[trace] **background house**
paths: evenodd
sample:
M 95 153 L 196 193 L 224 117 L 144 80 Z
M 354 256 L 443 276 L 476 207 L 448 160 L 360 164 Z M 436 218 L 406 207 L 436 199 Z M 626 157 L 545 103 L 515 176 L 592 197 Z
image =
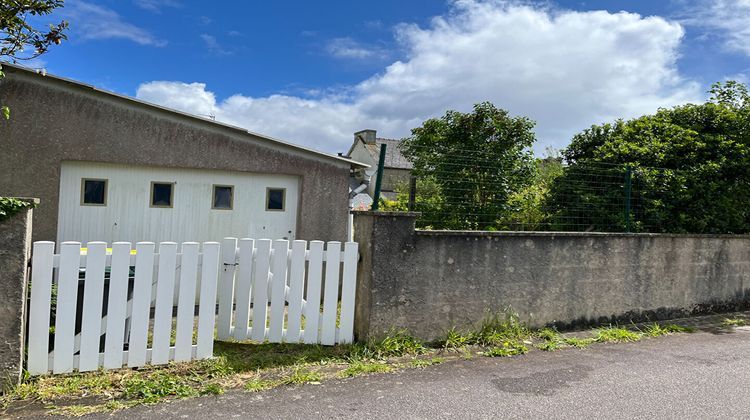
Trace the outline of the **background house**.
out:
M 355 172 L 356 181 L 367 183 L 367 188 L 361 193 L 366 193 L 370 199 L 374 196 L 375 184 L 375 176 L 377 172 L 381 145 L 387 144 L 381 188 L 381 194 L 385 199 L 396 199 L 396 189 L 399 184 L 408 185 L 413 165 L 402 154 L 400 148 L 400 140 L 392 139 L 378 138 L 376 130 L 367 129 L 355 133 L 353 143 L 346 155 L 353 160 L 367 164 L 368 168 L 362 168 Z M 357 197 L 354 207 L 360 202 L 366 202 L 367 198 Z
M 0 102 L 12 109 L 12 119 L 1 122 L 0 148 L 3 160 L 0 170 L 0 195 L 36 197 L 42 200 L 34 215 L 33 240 L 80 241 L 195 241 L 218 240 L 226 236 L 244 236 L 262 238 L 345 240 L 347 235 L 348 191 L 351 170 L 366 166 L 352 160 L 311 150 L 239 128 L 157 106 L 102 90 L 74 81 L 38 73 L 21 67 L 3 64 L 7 77 L 0 82 Z

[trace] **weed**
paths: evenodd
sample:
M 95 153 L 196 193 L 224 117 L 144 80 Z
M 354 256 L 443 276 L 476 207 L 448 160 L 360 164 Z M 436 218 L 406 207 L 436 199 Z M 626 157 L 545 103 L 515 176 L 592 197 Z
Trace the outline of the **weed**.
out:
M 536 333 L 537 337 L 544 341 L 536 345 L 537 348 L 544 351 L 553 351 L 559 349 L 562 345 L 564 343 L 562 338 L 557 330 L 550 328 L 543 328 Z
M 594 338 L 595 342 L 631 342 L 638 341 L 642 338 L 642 333 L 631 331 L 621 327 L 616 327 L 610 326 L 608 327 L 598 329 Z
M 194 387 L 190 385 L 185 377 L 161 371 L 157 371 L 147 377 L 139 376 L 134 376 L 126 378 L 123 382 L 123 394 L 125 398 L 142 400 L 146 404 L 156 403 L 167 397 L 185 398 L 195 396 L 199 394 Z
M 528 348 L 521 342 L 514 340 L 504 341 L 501 345 L 499 345 L 492 347 L 485 352 L 484 355 L 490 357 L 506 357 L 524 354 L 528 352 Z
M 445 339 L 442 344 L 443 347 L 447 349 L 459 349 L 464 347 L 471 342 L 471 335 L 464 334 L 458 331 L 455 328 L 451 328 L 447 333 Z
M 646 326 L 642 332 L 645 336 L 652 337 L 656 337 L 676 333 L 693 332 L 695 328 L 688 327 L 684 327 L 673 324 L 662 325 L 657 323 L 653 323 Z
M 210 383 L 203 387 L 204 388 L 200 391 L 200 395 L 220 395 L 224 393 L 224 389 L 219 384 L 211 383 Z
M 244 386 L 244 390 L 251 392 L 257 392 L 275 387 L 276 383 L 267 380 L 257 379 L 258 378 L 248 381 Z
M 585 348 L 595 342 L 595 338 L 584 338 L 584 339 L 576 337 L 572 337 L 568 338 L 564 338 L 563 341 L 564 343 L 573 347 L 580 348 Z
M 374 362 L 369 363 L 360 361 L 355 361 L 348 367 L 344 370 L 340 372 L 340 376 L 345 377 L 352 377 L 365 374 L 390 372 L 394 369 L 387 364 Z
M 471 340 L 471 344 L 476 344 L 484 346 L 496 346 L 501 345 L 508 340 L 521 340 L 529 338 L 532 335 L 531 330 L 521 323 L 517 314 L 512 312 L 507 312 L 504 314 L 497 314 L 487 317 L 483 322 L 478 331 L 472 334 Z
M 294 369 L 292 374 L 282 379 L 281 382 L 283 384 L 294 384 L 317 383 L 322 379 L 322 375 L 320 373 L 299 367 Z
M 744 319 L 740 318 L 725 318 L 722 322 L 723 325 L 729 327 L 733 327 L 742 326 L 746 325 L 746 321 Z
M 359 357 L 381 359 L 389 357 L 400 357 L 406 355 L 415 355 L 424 353 L 428 350 L 420 341 L 411 336 L 404 330 L 392 330 L 381 340 L 371 342 L 365 346 L 359 348 L 359 352 L 353 354 L 354 359 Z

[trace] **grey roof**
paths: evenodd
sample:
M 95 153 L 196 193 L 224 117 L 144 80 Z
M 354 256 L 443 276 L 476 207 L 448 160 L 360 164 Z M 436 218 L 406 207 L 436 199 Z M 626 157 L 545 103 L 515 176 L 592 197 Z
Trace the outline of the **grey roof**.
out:
M 380 150 L 380 145 L 386 144 L 386 153 L 384 167 L 386 168 L 401 169 L 413 169 L 412 163 L 405 157 L 403 155 L 400 148 L 401 140 L 396 139 L 376 138 L 376 144 L 366 144 L 364 145 L 377 162 L 379 158 Z
M 40 71 L 17 64 L 0 61 L 3 67 L 18 70 L 30 74 L 34 74 L 47 79 L 65 83 L 81 88 L 93 91 L 94 93 L 101 94 L 127 101 L 132 104 L 144 106 L 156 110 L 165 111 L 177 116 L 185 117 L 198 122 L 210 124 L 222 128 L 231 130 L 260 139 L 274 145 L 285 147 L 325 159 L 341 162 L 345 162 L 356 167 L 369 167 L 369 165 L 355 161 L 347 157 L 334 155 L 302 146 L 248 130 L 244 128 L 221 122 L 193 114 L 187 113 L 139 99 L 105 90 L 76 80 L 50 74 L 45 71 Z

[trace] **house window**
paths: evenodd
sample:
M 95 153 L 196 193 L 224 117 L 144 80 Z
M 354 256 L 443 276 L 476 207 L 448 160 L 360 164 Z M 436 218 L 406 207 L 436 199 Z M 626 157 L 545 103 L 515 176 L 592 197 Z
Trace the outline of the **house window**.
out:
M 213 192 L 212 209 L 216 209 L 231 210 L 233 206 L 233 186 L 223 185 L 213 185 Z
M 267 188 L 266 207 L 266 211 L 284 211 L 285 205 L 285 195 L 286 189 L 282 188 Z
M 107 188 L 107 179 L 82 179 L 81 188 L 81 205 L 106 206 Z
M 151 182 L 151 199 L 150 203 L 151 207 L 168 208 L 173 207 L 174 187 L 174 183 L 156 182 Z

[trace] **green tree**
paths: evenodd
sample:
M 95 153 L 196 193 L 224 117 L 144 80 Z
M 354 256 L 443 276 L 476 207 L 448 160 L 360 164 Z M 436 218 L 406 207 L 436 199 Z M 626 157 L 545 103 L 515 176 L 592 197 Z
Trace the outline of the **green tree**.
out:
M 429 197 L 419 193 L 422 198 L 417 207 L 423 214 L 422 223 L 433 228 L 458 229 L 480 229 L 497 228 L 499 221 L 512 210 L 509 201 L 513 195 L 528 185 L 536 169 L 530 147 L 535 139 L 532 121 L 524 117 L 511 117 L 507 111 L 497 108 L 488 101 L 475 105 L 472 113 L 449 111 L 442 117 L 428 120 L 419 127 L 412 130 L 412 135 L 401 142 L 401 151 L 414 165 L 413 174 L 419 178 L 422 189 L 430 188 Z
M 625 221 L 630 218 L 633 231 L 644 231 L 684 233 L 750 233 L 750 211 L 747 204 L 750 199 L 750 104 L 746 85 L 731 81 L 712 85 L 710 100 L 703 104 L 690 104 L 660 110 L 654 115 L 592 127 L 576 135 L 563 154 L 568 165 L 553 184 L 547 206 L 553 227 L 558 229 L 625 230 Z M 631 212 L 625 215 L 625 182 L 628 171 L 632 174 Z
M 64 20 L 58 24 L 51 24 L 45 29 L 34 28 L 28 21 L 30 17 L 48 15 L 58 8 L 63 7 L 65 0 L 0 0 L 0 60 L 8 60 L 13 62 L 35 58 L 45 53 L 52 44 L 59 44 L 66 38 L 65 31 L 69 25 Z M 10 117 L 10 109 L 6 106 L 1 106 L 1 110 L 6 119 Z M 0 65 L 0 78 L 5 77 Z

